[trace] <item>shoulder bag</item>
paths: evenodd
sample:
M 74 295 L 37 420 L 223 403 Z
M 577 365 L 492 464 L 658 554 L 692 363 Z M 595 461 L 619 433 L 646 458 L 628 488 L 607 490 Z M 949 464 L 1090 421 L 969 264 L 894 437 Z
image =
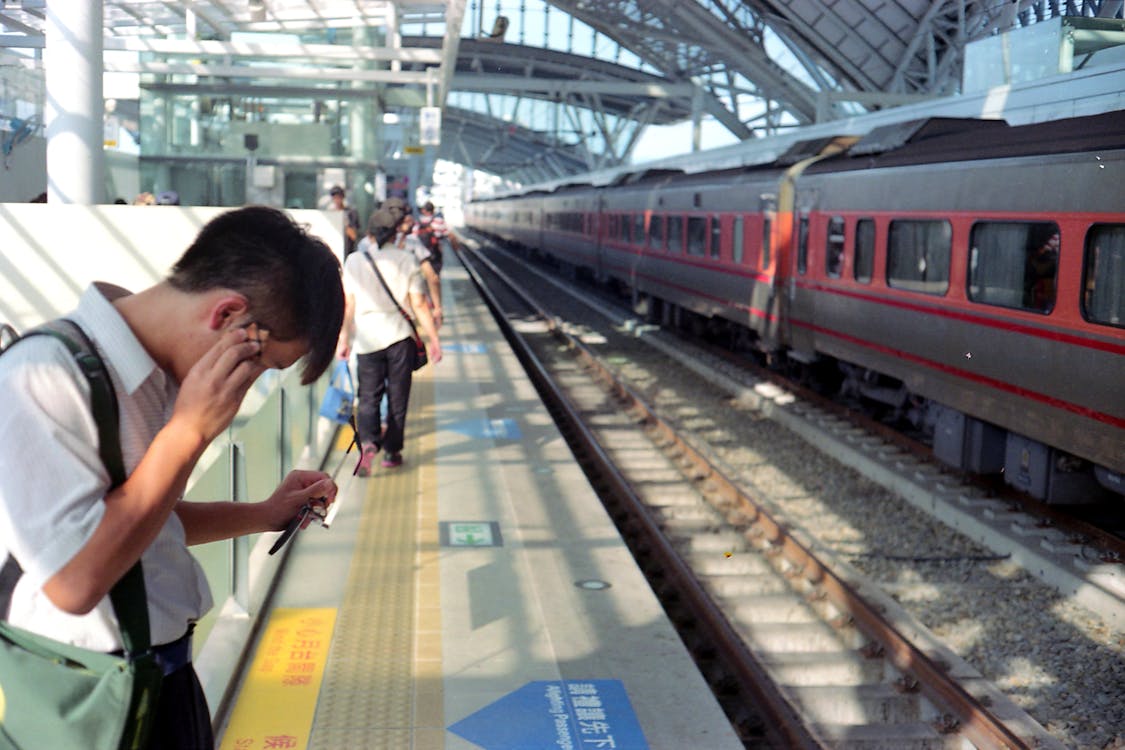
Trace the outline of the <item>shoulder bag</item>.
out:
M 141 563 L 137 562 L 110 591 L 111 602 L 121 630 L 124 655 L 107 654 L 62 643 L 0 621 L 0 748 L 19 750 L 139 750 L 145 746 L 156 709 L 163 673 L 151 648 L 146 594 Z M 90 382 L 92 409 L 98 427 L 100 455 L 115 487 L 126 479 L 119 439 L 117 401 L 107 369 L 86 335 L 71 321 L 63 319 L 46 324 L 24 335 L 48 334 L 64 342 Z M 17 562 L 9 554 L 2 576 L 11 583 L 1 594 L 5 618 L 13 587 L 21 572 Z
M 338 360 L 334 368 L 327 388 L 319 408 L 319 415 L 339 424 L 349 424 L 352 418 L 354 409 L 354 387 L 347 360 Z
M 371 266 L 384 289 L 400 313 L 406 320 L 410 324 L 415 345 L 415 358 L 412 370 L 417 371 L 427 364 L 428 360 L 427 351 L 418 332 L 417 327 L 414 321 L 398 302 L 368 251 L 364 251 L 364 255 Z

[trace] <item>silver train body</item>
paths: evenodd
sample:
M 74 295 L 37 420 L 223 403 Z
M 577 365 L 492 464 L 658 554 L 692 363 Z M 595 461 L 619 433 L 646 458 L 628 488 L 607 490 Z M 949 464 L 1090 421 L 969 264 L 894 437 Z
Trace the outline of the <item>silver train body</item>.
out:
M 799 144 L 774 164 L 704 173 L 652 172 L 630 175 L 606 186 L 581 185 L 473 202 L 467 212 L 468 225 L 508 243 L 531 249 L 596 279 L 613 282 L 631 294 L 637 309 L 666 322 L 720 333 L 767 353 L 771 360 L 812 371 L 835 387 L 916 424 L 932 438 L 936 456 L 955 467 L 978 473 L 1004 473 L 1006 482 L 1050 503 L 1084 502 L 1108 490 L 1125 495 L 1125 111 L 1014 128 L 997 121 L 931 119 L 879 129 L 859 139 L 849 137 Z

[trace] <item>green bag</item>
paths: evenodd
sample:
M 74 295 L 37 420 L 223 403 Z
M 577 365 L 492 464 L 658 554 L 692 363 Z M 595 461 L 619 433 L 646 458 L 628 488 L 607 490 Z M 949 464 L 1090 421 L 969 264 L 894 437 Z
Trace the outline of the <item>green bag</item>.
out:
M 142 569 L 139 560 L 112 589 L 109 596 L 121 630 L 125 656 L 103 653 L 65 644 L 0 621 L 0 748 L 19 750 L 139 750 L 145 747 L 158 701 L 163 672 L 151 649 L 147 604 Z M 99 450 L 114 487 L 125 481 L 125 475 L 118 434 L 118 414 L 115 394 L 106 368 L 85 334 L 73 322 L 59 319 L 27 333 L 52 335 L 66 344 L 90 382 L 92 407 L 99 433 Z M 5 569 L 16 563 L 10 557 Z

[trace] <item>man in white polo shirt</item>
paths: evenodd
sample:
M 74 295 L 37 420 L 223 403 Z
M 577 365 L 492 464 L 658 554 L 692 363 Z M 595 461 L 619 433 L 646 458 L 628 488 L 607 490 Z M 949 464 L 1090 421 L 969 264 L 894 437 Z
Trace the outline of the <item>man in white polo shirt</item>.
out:
M 285 527 L 306 502 L 335 499 L 336 484 L 323 472 L 293 471 L 270 497 L 259 503 L 181 502 L 190 473 L 210 442 L 230 425 L 249 387 L 266 368 L 285 368 L 303 359 L 302 383 L 313 383 L 332 361 L 344 310 L 340 263 L 327 247 L 281 212 L 266 207 L 249 207 L 221 214 L 205 226 L 163 282 L 136 293 L 100 283 L 89 287 L 69 317 L 85 331 L 105 363 L 117 397 L 126 482 L 113 489 L 99 453 L 97 425 L 90 408 L 88 383 L 63 343 L 44 335 L 16 342 L 0 359 L 0 560 L 14 560 L 23 571 L 12 591 L 7 619 L 15 625 L 69 643 L 110 653 L 123 648 L 107 592 L 140 558 L 143 568 L 152 640 L 165 673 L 150 748 L 212 748 L 209 710 L 190 661 L 190 630 L 213 603 L 202 571 L 187 546 Z

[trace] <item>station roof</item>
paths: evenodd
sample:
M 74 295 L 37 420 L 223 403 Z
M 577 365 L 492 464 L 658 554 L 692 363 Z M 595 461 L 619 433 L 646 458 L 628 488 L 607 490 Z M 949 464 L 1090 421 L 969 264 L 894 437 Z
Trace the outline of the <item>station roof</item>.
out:
M 373 96 L 388 108 L 434 104 L 445 107 L 441 156 L 526 182 L 625 163 L 644 128 L 706 116 L 741 140 L 775 134 L 781 130 L 953 92 L 958 85 L 967 42 L 1063 13 L 1091 17 L 1121 18 L 1122 0 L 1070 0 L 1067 4 L 1037 0 L 991 3 L 956 0 L 530 0 L 519 2 L 398 0 L 104 0 L 105 49 L 147 53 L 139 64 L 115 69 L 203 83 L 274 93 L 322 93 L 327 89 L 349 97 Z M 47 22 L 47 0 L 0 0 L 0 47 L 43 48 Z M 278 51 L 240 35 L 273 33 L 298 36 L 300 48 Z M 559 28 L 568 39 L 593 38 L 591 45 L 547 43 Z M 528 17 L 532 5 L 544 19 Z

